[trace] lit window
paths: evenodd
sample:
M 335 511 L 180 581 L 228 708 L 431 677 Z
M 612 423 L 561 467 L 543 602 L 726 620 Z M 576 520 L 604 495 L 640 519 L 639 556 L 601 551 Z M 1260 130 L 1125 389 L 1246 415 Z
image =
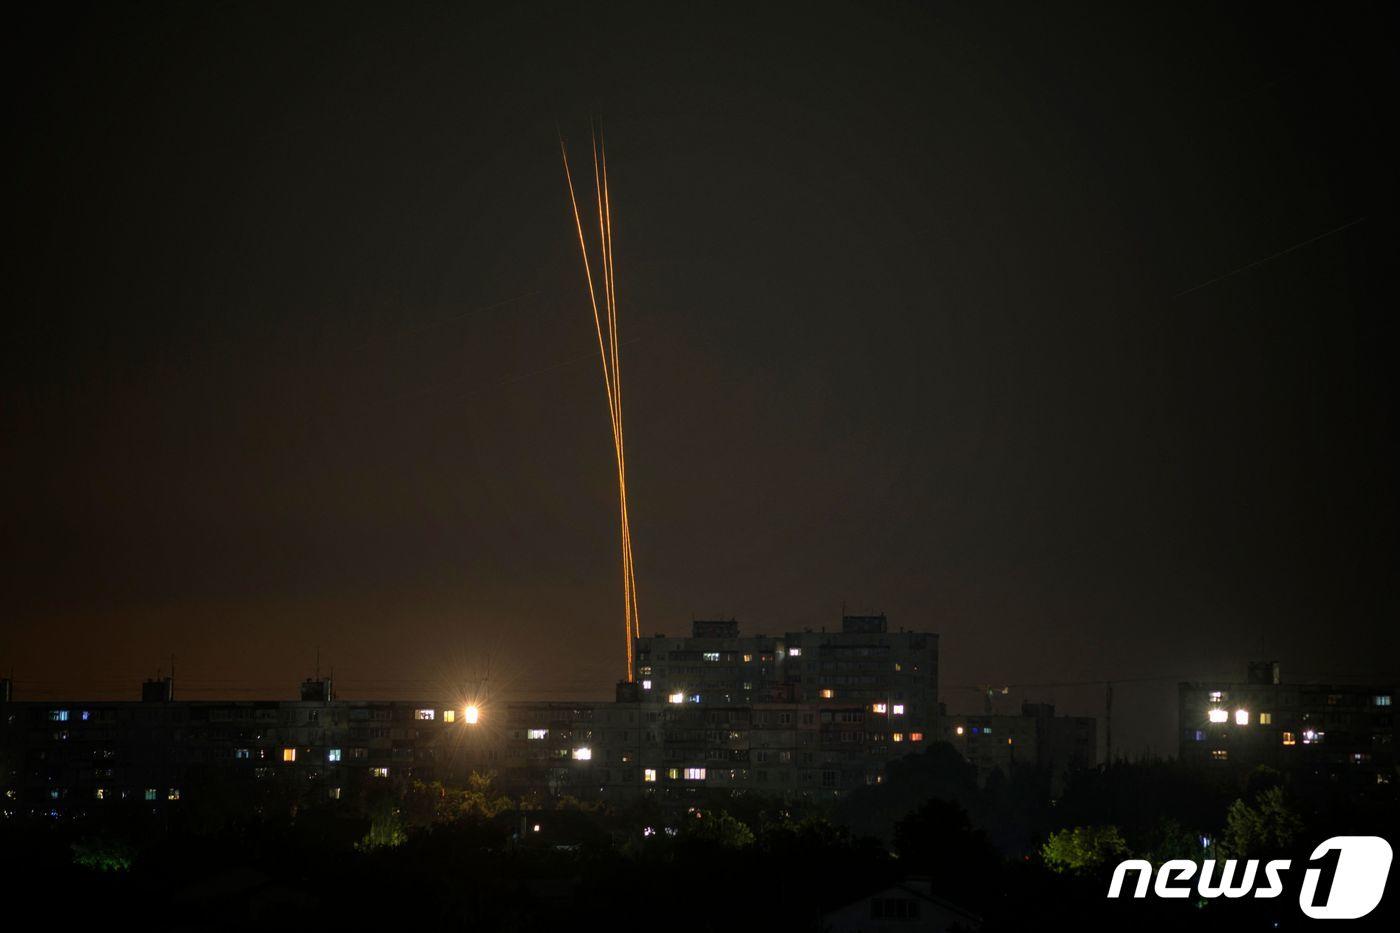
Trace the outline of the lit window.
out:
M 95 798 L 98 800 L 104 800 L 106 796 L 106 789 L 101 787 L 95 788 Z
M 579 761 L 587 761 L 591 760 L 591 749 L 587 747 L 574 748 L 572 755 L 573 759 Z
M 180 800 L 180 792 L 179 788 L 169 788 L 167 795 L 167 800 L 172 801 L 176 801 Z
M 1224 693 L 1221 691 L 1212 691 L 1210 694 L 1210 701 L 1213 703 L 1220 703 L 1224 698 Z
M 480 712 L 479 708 L 474 705 L 468 705 L 464 711 L 464 720 L 466 724 L 477 724 L 479 720 Z
M 1286 746 L 1292 746 L 1296 744 L 1296 738 L 1293 732 L 1286 731 L 1282 733 L 1282 744 Z
M 644 770 L 644 781 L 649 783 L 657 781 L 657 770 L 652 768 L 648 768 Z
M 706 776 L 706 769 L 702 767 L 690 767 L 685 769 L 684 776 L 686 780 L 705 780 Z
M 743 655 L 743 663 L 751 663 L 753 659 L 753 655 L 751 653 L 747 653 Z
M 338 786 L 328 788 L 328 797 L 332 800 L 341 800 L 342 788 Z
M 1211 752 L 1211 756 L 1213 760 L 1228 760 L 1228 751 L 1221 749 L 1213 749 Z
M 1261 712 L 1259 715 L 1258 720 L 1261 725 L 1269 725 L 1273 723 L 1272 712 Z
M 956 735 L 962 736 L 964 733 L 964 727 L 960 725 L 955 728 Z
M 385 767 L 372 767 L 370 771 L 371 776 L 375 778 L 389 778 L 389 768 Z
M 887 712 L 887 705 L 884 703 L 876 703 L 872 705 L 872 710 L 873 712 L 882 714 Z
M 924 737 L 923 733 L 919 732 L 914 732 L 910 734 L 910 742 L 922 742 Z
M 895 704 L 892 709 L 893 715 L 899 716 L 904 715 L 905 709 L 904 704 Z
M 901 733 L 893 733 L 891 737 L 893 742 L 899 743 L 904 741 L 904 735 Z
M 284 748 L 282 751 L 282 760 L 285 762 L 296 762 L 297 752 L 295 748 Z
M 1208 716 L 1210 722 L 1215 723 L 1223 723 L 1227 722 L 1229 718 L 1228 711 L 1222 708 L 1214 708 L 1209 711 Z
M 68 710 L 51 710 L 49 713 L 49 717 L 50 721 L 68 721 L 70 714 Z
M 435 719 L 435 711 L 432 709 L 417 709 L 415 712 L 415 720 L 430 721 Z
M 1387 707 L 1392 705 L 1392 699 L 1391 695 L 1377 695 L 1373 697 L 1373 704 L 1376 706 L 1385 706 Z
M 641 682 L 643 690 L 650 691 L 652 688 L 652 681 L 648 679 Z
M 327 762 L 336 763 L 342 761 L 342 750 L 339 748 L 330 748 L 327 752 Z
M 788 657 L 800 657 L 802 652 L 800 647 L 790 647 L 788 650 Z
M 158 798 L 158 788 L 146 788 L 144 791 L 144 799 L 147 801 L 156 801 Z
M 443 721 L 446 723 L 454 723 L 456 720 L 456 709 L 447 709 L 443 711 Z
M 718 662 L 720 659 L 720 652 L 703 652 L 703 659 L 708 662 Z
M 692 694 L 687 698 L 690 703 L 697 703 L 701 702 L 701 694 Z
M 530 740 L 542 740 L 546 738 L 549 730 L 541 728 L 532 728 L 527 731 L 527 738 Z
M 667 770 L 668 779 L 673 780 L 677 780 L 680 775 L 679 769 L 675 768 L 671 768 Z
M 239 748 L 234 750 L 234 757 L 237 759 L 250 759 L 250 749 L 246 748 Z
M 1243 709 L 1238 709 L 1235 713 L 1235 721 L 1237 725 L 1248 725 L 1250 721 L 1250 715 L 1248 711 Z
M 832 699 L 834 696 L 834 690 L 830 688 L 822 688 L 819 692 L 822 699 Z
M 683 692 L 673 692 L 668 697 L 668 702 L 672 704 L 680 704 L 684 702 L 685 697 Z

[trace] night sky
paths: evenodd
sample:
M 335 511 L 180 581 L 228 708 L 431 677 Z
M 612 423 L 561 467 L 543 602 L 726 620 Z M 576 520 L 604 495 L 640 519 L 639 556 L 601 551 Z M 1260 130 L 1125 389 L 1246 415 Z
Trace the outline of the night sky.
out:
M 1395 26 L 1364 5 L 1312 5 L 1300 13 L 1236 4 L 1121 4 L 601 5 L 325 5 L 207 3 L 54 9 L 10 22 L 5 61 L 9 134 L 0 362 L 0 667 L 14 670 L 17 696 L 127 697 L 175 655 L 179 696 L 290 696 L 320 658 L 346 696 L 417 697 L 481 675 L 509 696 L 604 698 L 624 671 L 613 456 L 592 323 L 559 159 L 557 127 L 583 159 L 592 113 L 605 120 L 615 213 L 631 509 L 643 631 L 683 634 L 693 617 L 735 617 L 748 632 L 837 626 L 843 606 L 941 634 L 943 694 L 951 710 L 980 710 L 976 683 L 1020 684 L 1003 703 L 1053 698 L 1068 712 L 1101 713 L 1104 679 L 1116 679 L 1115 748 L 1174 750 L 1176 678 L 1241 675 L 1249 657 L 1278 658 L 1286 678 L 1400 679 L 1395 338 Z

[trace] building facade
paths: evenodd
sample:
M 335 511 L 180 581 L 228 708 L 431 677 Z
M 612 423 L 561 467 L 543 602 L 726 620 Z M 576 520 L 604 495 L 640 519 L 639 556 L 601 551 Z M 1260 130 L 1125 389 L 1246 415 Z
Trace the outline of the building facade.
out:
M 1386 685 L 1289 684 L 1282 681 L 1275 662 L 1252 662 L 1243 682 L 1179 683 L 1179 759 L 1201 767 L 1252 769 L 1261 765 L 1274 768 L 1305 784 L 1332 785 L 1356 791 L 1392 784 L 1397 779 L 1393 703 L 1396 688 Z
M 0 709 L 0 810 L 7 814 L 79 815 L 109 802 L 138 801 L 163 806 L 185 800 L 192 787 L 216 787 L 224 794 L 242 787 L 277 787 L 290 796 L 323 795 L 335 800 L 375 785 L 412 780 L 446 780 L 496 766 L 501 748 L 469 721 L 466 706 L 438 701 L 336 700 L 329 681 L 306 681 L 298 701 L 175 701 L 171 679 L 146 682 L 141 701 L 3 702 Z
M 1057 716 L 1053 704 L 1025 702 L 1020 715 L 990 714 L 944 715 L 940 736 L 977 767 L 979 776 L 983 781 L 993 770 L 1008 774 L 1016 767 L 1027 766 L 1045 770 L 1051 775 L 1053 784 L 1059 787 L 1070 772 L 1093 767 L 1097 759 L 1097 737 L 1096 720 L 1091 717 Z
M 569 782 L 589 781 L 588 791 L 610 796 L 645 791 L 683 792 L 704 788 L 829 796 L 881 780 L 886 761 L 917 750 L 936 736 L 938 648 L 935 633 L 890 632 L 884 616 L 845 616 L 840 631 L 742 635 L 734 620 L 697 620 L 687 637 L 645 636 L 637 640 L 638 682 L 621 686 L 613 704 L 512 704 L 502 772 L 507 783 L 565 788 Z
M 0 693 L 0 787 L 4 812 L 61 815 L 116 801 L 134 800 L 158 806 L 179 805 L 196 786 L 344 799 L 416 781 L 464 782 L 473 771 L 492 772 L 500 789 L 511 794 L 623 799 L 643 794 L 682 797 L 706 790 L 832 797 L 882 780 L 887 763 L 945 737 L 981 767 L 1018 761 L 1058 767 L 1093 764 L 1093 721 L 1057 719 L 1051 709 L 1018 717 L 968 717 L 952 730 L 939 726 L 937 634 L 889 630 L 884 616 L 845 616 L 839 631 L 741 635 L 735 621 L 696 621 L 688 637 L 647 636 L 637 640 L 638 682 L 620 684 L 612 701 L 495 702 L 490 697 L 462 695 L 418 701 L 339 699 L 326 679 L 307 680 L 297 700 L 176 700 L 170 678 L 146 682 L 139 702 L 23 701 Z

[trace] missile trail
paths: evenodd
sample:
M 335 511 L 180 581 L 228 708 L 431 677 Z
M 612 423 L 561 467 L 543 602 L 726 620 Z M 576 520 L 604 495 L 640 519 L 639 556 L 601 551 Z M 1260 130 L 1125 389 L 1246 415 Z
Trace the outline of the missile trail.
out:
M 620 367 L 620 353 L 610 193 L 607 179 L 606 152 L 598 128 L 591 126 L 596 209 L 598 213 L 600 254 L 598 264 L 602 288 L 602 312 L 599 308 L 598 286 L 595 279 L 564 140 L 560 134 L 561 152 L 595 326 L 613 439 L 618 482 L 620 547 L 626 651 L 626 674 L 629 682 L 634 680 L 633 638 L 641 636 L 636 594 L 636 579 L 628 508 Z
M 630 531 L 630 519 L 627 506 L 625 439 L 622 418 L 622 395 L 620 375 L 620 347 L 617 324 L 617 298 L 613 246 L 612 224 L 605 141 L 599 138 L 603 187 L 603 206 L 605 219 L 607 268 L 611 306 L 611 342 L 618 427 L 617 442 L 620 474 L 622 483 L 621 491 L 623 527 L 632 619 L 632 632 L 634 637 L 641 638 L 635 572 Z

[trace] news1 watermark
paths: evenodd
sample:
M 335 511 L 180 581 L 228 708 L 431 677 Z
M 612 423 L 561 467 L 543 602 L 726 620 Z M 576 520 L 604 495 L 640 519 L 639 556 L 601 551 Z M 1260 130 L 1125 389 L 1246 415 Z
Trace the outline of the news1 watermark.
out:
M 1298 906 L 1307 917 L 1318 919 L 1360 919 L 1375 909 L 1384 895 L 1393 855 L 1389 842 L 1378 836 L 1335 836 L 1316 846 L 1303 869 L 1298 890 Z M 1284 894 L 1297 876 L 1290 860 L 1226 859 L 1217 874 L 1217 860 L 1171 859 L 1157 867 L 1138 858 L 1122 861 L 1114 870 L 1107 897 L 1120 898 L 1129 875 L 1135 875 L 1135 885 L 1128 896 L 1140 899 L 1148 896 L 1149 886 L 1156 897 L 1180 899 L 1195 895 L 1203 899 L 1226 898 L 1275 898 Z

